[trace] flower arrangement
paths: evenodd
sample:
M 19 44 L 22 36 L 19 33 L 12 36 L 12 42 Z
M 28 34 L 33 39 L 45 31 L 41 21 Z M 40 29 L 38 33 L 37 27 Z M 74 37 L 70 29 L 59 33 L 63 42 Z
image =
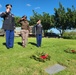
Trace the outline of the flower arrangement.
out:
M 74 49 L 69 48 L 65 50 L 65 52 L 70 53 L 76 53 L 76 50 Z
M 41 62 L 46 62 L 44 61 L 50 60 L 50 55 L 49 55 L 46 53 L 43 52 L 39 53 L 41 52 L 37 52 L 30 57 L 31 58 Z

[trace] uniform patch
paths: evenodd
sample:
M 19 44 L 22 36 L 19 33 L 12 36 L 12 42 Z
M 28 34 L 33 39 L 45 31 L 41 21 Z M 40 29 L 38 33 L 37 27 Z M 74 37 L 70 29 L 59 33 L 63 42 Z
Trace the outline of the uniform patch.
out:
M 12 17 L 14 17 L 14 15 L 12 13 Z
M 10 13 L 11 16 L 14 17 L 14 15 Z

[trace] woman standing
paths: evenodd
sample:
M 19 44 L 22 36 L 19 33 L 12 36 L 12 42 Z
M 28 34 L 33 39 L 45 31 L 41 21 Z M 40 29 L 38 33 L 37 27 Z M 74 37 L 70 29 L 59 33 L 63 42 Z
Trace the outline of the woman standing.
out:
M 19 21 L 19 22 L 21 25 L 21 30 L 22 42 L 22 46 L 25 47 L 26 47 L 28 39 L 29 31 L 30 31 L 29 24 L 27 20 L 27 16 L 24 15 Z
M 41 47 L 42 37 L 42 29 L 41 20 L 38 20 L 36 26 L 35 27 L 35 31 L 37 43 L 37 47 Z

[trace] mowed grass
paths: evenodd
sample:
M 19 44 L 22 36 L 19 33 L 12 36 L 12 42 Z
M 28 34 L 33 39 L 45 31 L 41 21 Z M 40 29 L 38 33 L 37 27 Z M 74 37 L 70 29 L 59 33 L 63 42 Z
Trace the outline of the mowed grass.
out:
M 76 54 L 73 54 L 67 53 L 63 50 L 66 50 L 68 48 L 76 49 L 76 40 L 59 39 L 57 38 L 43 38 L 42 42 L 42 46 L 41 48 L 37 48 L 34 44 L 36 44 L 36 39 L 34 38 L 29 38 L 28 40 L 28 44 L 26 48 L 24 48 L 20 45 L 21 39 L 20 37 L 15 37 L 14 44 L 14 48 L 12 49 L 7 49 L 4 44 L 5 42 L 5 37 L 0 37 L 0 75 L 49 75 L 49 74 L 45 72 L 45 69 L 56 64 L 60 64 L 66 67 L 66 69 L 62 71 L 55 74 L 53 75 L 76 75 Z M 48 53 L 51 57 L 51 60 L 49 61 L 43 62 L 45 63 L 41 62 L 40 62 L 30 58 L 30 56 L 36 52 L 38 51 L 39 52 L 44 52 Z

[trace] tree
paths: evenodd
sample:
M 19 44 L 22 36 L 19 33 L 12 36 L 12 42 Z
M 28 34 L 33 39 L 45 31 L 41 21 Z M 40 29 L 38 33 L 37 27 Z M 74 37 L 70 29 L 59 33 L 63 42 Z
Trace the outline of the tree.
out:
M 71 10 L 71 8 L 67 8 L 67 13 L 66 14 L 67 18 L 66 21 L 68 25 L 68 29 L 71 29 L 76 28 L 76 23 L 75 25 L 76 19 L 76 11 L 73 5 Z
M 42 16 L 43 15 L 39 14 L 33 10 L 33 16 L 30 17 L 30 22 L 29 20 L 30 25 L 35 25 L 38 20 L 42 18 Z
M 59 8 L 58 9 L 54 8 L 55 12 L 54 18 L 55 24 L 56 29 L 59 30 L 59 31 L 61 35 L 62 36 L 64 32 L 67 28 L 66 21 L 66 15 L 65 8 L 61 5 L 63 4 L 59 3 Z
M 47 13 L 43 12 L 42 19 L 42 23 L 44 31 L 45 30 L 47 30 L 51 28 L 51 17 L 49 13 Z
M 20 17 L 15 16 L 15 23 L 16 27 L 21 27 L 21 26 L 18 22 L 20 19 Z
M 49 27 L 53 27 L 50 25 L 52 25 L 51 21 L 52 23 L 51 18 L 51 17 L 49 13 L 42 12 L 44 13 L 40 14 L 39 14 L 33 10 L 33 16 L 30 17 L 30 25 L 32 25 L 36 24 L 37 20 L 41 19 L 41 22 L 43 26 L 44 32 L 49 29 L 51 28 Z
M 55 26 L 59 31 L 61 35 L 62 36 L 65 31 L 65 30 L 70 29 L 76 28 L 76 11 L 73 5 L 71 10 L 71 8 L 67 8 L 67 11 L 65 11 L 65 8 L 61 5 L 63 4 L 59 3 L 59 8 L 58 9 L 54 8 L 55 12 L 54 17 L 55 25 L 54 23 Z

